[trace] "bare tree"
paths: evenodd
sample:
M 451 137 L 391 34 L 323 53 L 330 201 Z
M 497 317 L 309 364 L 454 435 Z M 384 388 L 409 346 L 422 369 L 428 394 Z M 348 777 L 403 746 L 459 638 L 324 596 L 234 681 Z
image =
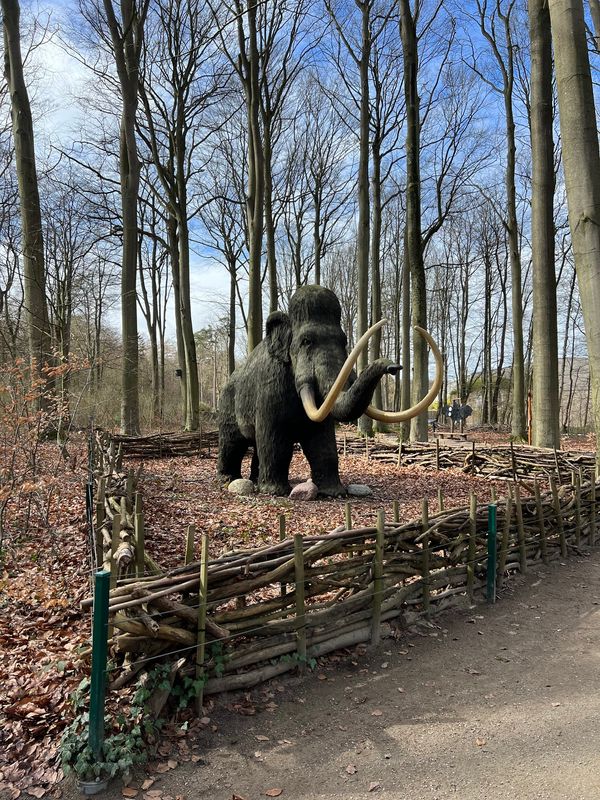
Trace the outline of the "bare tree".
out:
M 533 318 L 533 344 L 534 358 L 533 381 L 533 444 L 539 447 L 560 447 L 559 414 L 557 310 L 556 293 L 554 210 L 554 148 L 552 132 L 553 107 L 552 74 L 552 54 L 550 20 L 547 0 L 529 0 L 529 20 L 531 51 L 531 102 L 532 200 Z
M 563 159 L 569 216 L 575 263 L 583 312 L 591 373 L 591 392 L 597 441 L 600 441 L 600 158 L 593 91 L 585 33 L 583 6 L 582 1 L 550 0 L 549 5 L 555 60 Z
M 51 339 L 46 298 L 44 251 L 40 202 L 36 164 L 33 125 L 29 97 L 23 74 L 23 62 L 21 50 L 20 9 L 18 0 L 2 0 L 4 48 L 4 70 L 11 100 L 12 125 L 21 214 L 25 302 L 30 358 L 36 365 L 38 375 L 44 380 L 43 366 L 51 360 Z

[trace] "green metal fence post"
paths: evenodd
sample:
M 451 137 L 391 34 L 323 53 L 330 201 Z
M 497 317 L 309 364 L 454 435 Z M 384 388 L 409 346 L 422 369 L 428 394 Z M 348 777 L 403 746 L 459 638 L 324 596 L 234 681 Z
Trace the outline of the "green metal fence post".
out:
M 92 653 L 89 726 L 89 745 L 97 761 L 101 761 L 104 739 L 104 718 L 108 643 L 107 638 L 109 607 L 110 571 L 97 571 L 95 575 L 92 640 Z
M 486 595 L 488 603 L 495 603 L 496 597 L 497 554 L 497 506 L 491 503 L 488 507 L 488 528 L 487 551 L 487 588 Z

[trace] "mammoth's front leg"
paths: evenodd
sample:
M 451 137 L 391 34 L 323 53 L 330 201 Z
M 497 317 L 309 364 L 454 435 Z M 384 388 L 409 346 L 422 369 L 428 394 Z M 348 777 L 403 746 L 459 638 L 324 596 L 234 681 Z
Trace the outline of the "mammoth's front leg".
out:
M 347 490 L 340 480 L 338 455 L 335 434 L 335 423 L 330 417 L 319 423 L 308 423 L 307 430 L 300 443 L 311 468 L 311 475 L 313 482 L 317 485 L 320 495 L 332 497 L 339 497 L 346 496 Z
M 274 421 L 266 417 L 257 421 L 256 428 L 256 453 L 258 461 L 258 488 L 260 492 L 277 495 L 289 495 L 291 488 L 289 481 L 289 469 L 293 453 L 293 442 L 288 433 L 278 428 Z

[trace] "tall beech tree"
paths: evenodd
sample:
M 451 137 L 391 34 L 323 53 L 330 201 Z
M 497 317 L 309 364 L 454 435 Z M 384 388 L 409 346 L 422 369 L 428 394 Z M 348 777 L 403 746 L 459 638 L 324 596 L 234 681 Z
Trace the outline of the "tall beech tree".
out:
M 530 120 L 532 159 L 532 200 L 531 239 L 533 270 L 533 444 L 539 447 L 560 447 L 559 416 L 558 354 L 554 213 L 554 147 L 552 131 L 552 106 L 553 102 L 552 79 L 552 48 L 548 0 L 529 0 L 529 15 L 531 79 Z
M 482 71 L 474 56 L 471 66 L 488 87 L 501 98 L 503 103 L 506 140 L 505 193 L 506 211 L 503 221 L 508 234 L 511 272 L 512 323 L 513 333 L 512 398 L 512 434 L 519 439 L 524 439 L 526 434 L 525 389 L 525 367 L 523 333 L 522 269 L 519 237 L 520 231 L 517 208 L 516 173 L 516 143 L 514 101 L 515 85 L 515 53 L 517 44 L 514 40 L 514 20 L 516 0 L 495 0 L 489 4 L 486 0 L 476 0 L 476 18 L 481 34 L 488 44 L 492 59 L 498 69 L 499 83 Z
M 42 368 L 51 358 L 51 337 L 46 296 L 44 250 L 40 202 L 36 164 L 33 126 L 30 102 L 23 71 L 23 62 L 21 50 L 20 9 L 18 0 L 1 0 L 3 20 L 4 54 L 4 70 L 10 96 L 13 135 L 21 218 L 25 304 L 30 358 L 35 365 L 39 376 L 43 377 Z
M 144 26 L 150 0 L 121 0 L 118 12 L 112 0 L 103 0 L 104 9 L 112 46 L 118 78 L 122 104 L 119 142 L 122 228 L 121 319 L 122 324 L 123 358 L 121 378 L 121 429 L 124 434 L 133 435 L 139 432 L 138 346 L 137 299 L 136 287 L 138 242 L 138 198 L 140 178 L 140 166 L 135 127 L 138 102 L 138 86 L 140 61 L 143 44 Z
M 590 70 L 583 6 L 581 0 L 548 0 L 554 49 L 563 161 L 568 209 L 575 264 L 583 313 L 591 375 L 591 395 L 597 441 L 600 441 L 600 157 L 593 89 Z M 600 450 L 597 446 L 596 459 L 600 465 Z

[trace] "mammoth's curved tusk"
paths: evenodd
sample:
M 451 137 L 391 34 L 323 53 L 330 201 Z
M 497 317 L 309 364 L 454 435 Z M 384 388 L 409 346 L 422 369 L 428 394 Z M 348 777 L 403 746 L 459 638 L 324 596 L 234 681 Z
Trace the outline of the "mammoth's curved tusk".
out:
M 370 404 L 366 410 L 365 414 L 378 421 L 392 424 L 407 421 L 417 416 L 428 408 L 436 397 L 442 384 L 443 376 L 443 359 L 440 351 L 435 341 L 427 331 L 419 326 L 415 326 L 415 330 L 426 340 L 430 347 L 436 362 L 436 373 L 433 384 L 426 396 L 417 404 L 403 411 L 393 412 L 382 411 Z
M 355 364 L 361 352 L 366 346 L 370 337 L 388 321 L 383 319 L 371 326 L 360 338 L 351 352 L 348 356 L 328 394 L 319 408 L 316 406 L 313 389 L 307 384 L 300 389 L 300 396 L 305 412 L 311 421 L 322 422 L 329 414 L 350 375 Z

